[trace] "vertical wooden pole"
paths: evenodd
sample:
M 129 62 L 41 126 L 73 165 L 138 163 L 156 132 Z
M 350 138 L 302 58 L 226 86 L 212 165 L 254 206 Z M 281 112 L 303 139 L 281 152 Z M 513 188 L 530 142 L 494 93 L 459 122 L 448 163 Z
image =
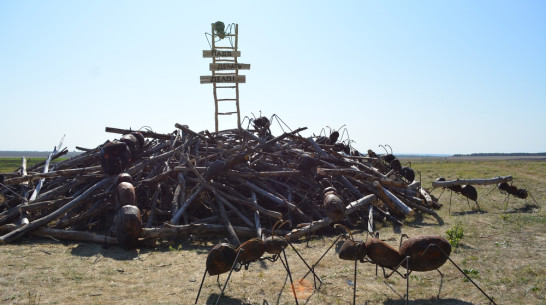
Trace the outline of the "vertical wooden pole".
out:
M 219 129 L 218 114 L 218 104 L 217 91 L 217 87 L 216 83 L 213 83 L 213 92 L 215 104 L 215 130 L 217 133 Z M 212 42 L 212 53 L 213 51 L 212 62 L 216 64 L 216 57 L 214 53 L 215 49 L 215 38 L 216 36 L 214 28 L 214 23 L 211 24 Z M 214 70 L 213 69 L 212 74 L 214 76 L 216 75 L 216 71 Z
M 239 97 L 239 83 L 235 83 L 236 95 L 236 99 L 237 119 L 237 125 L 239 129 L 241 124 L 240 116 Z M 238 50 L 238 24 L 235 24 L 235 54 Z M 239 75 L 238 62 L 238 57 L 235 56 L 235 68 L 236 66 L 235 75 L 237 76 Z

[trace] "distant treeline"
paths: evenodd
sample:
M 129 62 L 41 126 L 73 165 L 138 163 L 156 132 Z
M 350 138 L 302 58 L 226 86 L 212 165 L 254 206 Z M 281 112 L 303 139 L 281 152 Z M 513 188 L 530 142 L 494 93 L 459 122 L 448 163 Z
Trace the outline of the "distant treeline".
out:
M 544 153 L 482 153 L 462 154 L 456 154 L 452 156 L 455 157 L 461 157 L 474 156 L 472 157 L 479 156 L 487 156 L 485 157 L 494 156 L 511 156 L 509 157 L 516 156 L 529 156 L 527 157 L 536 156 L 546 156 L 546 152 L 542 152 Z
M 23 156 L 27 158 L 46 158 L 49 156 L 50 152 L 44 151 L 0 151 L 0 157 L 23 157 Z M 66 157 L 70 158 L 77 155 L 81 153 L 82 152 L 68 152 L 67 154 L 62 157 Z

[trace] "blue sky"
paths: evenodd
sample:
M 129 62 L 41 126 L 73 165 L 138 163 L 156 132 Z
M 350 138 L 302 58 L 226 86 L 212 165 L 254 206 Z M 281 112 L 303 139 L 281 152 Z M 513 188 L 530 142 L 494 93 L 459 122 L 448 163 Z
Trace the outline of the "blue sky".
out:
M 546 1 L 206 1 L 0 1 L 0 103 L 2 111 L 1 150 L 51 150 L 65 135 L 64 144 L 72 151 L 77 146 L 92 148 L 120 136 L 104 132 L 105 127 L 140 129 L 145 126 L 162 133 L 173 132 L 175 123 L 186 124 L 195 131 L 214 130 L 214 104 L 211 85 L 199 84 L 199 75 L 208 75 L 209 59 L 202 58 L 202 50 L 209 48 L 204 32 L 210 32 L 210 24 L 218 20 L 239 25 L 240 62 L 251 64 L 251 71 L 240 71 L 247 76 L 246 83 L 240 85 L 241 116 L 277 114 L 290 128 L 309 127 L 304 136 L 318 134 L 324 129 L 345 127 L 356 149 L 382 151 L 377 145 L 389 144 L 396 154 L 411 153 L 546 152 Z M 235 115 L 220 121 L 220 129 L 235 128 Z M 277 124 L 272 131 L 276 134 L 282 133 Z

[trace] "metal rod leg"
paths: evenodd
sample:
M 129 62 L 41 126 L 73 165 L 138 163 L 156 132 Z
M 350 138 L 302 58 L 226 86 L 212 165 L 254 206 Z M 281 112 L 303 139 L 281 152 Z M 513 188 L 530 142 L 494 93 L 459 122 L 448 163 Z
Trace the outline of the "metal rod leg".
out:
M 406 281 L 407 279 L 406 288 L 406 305 L 410 304 L 409 303 L 409 261 L 410 257 L 408 255 L 406 258 Z
M 357 277 L 357 254 L 356 256 L 357 252 L 356 248 L 355 246 L 355 251 L 354 270 L 354 280 L 353 285 L 354 283 L 353 290 L 353 305 L 356 305 L 356 295 Z
M 245 251 L 242 248 L 237 254 L 231 269 L 226 280 L 224 285 L 221 291 L 221 293 L 218 298 L 215 304 L 219 304 L 219 302 L 229 281 L 231 275 L 237 263 L 239 255 L 242 251 Z
M 289 245 L 295 250 L 298 255 L 306 265 L 307 266 L 309 270 L 304 276 L 302 279 L 302 280 L 306 278 L 309 273 L 312 272 L 317 279 L 322 283 L 322 282 L 319 277 L 315 274 L 314 269 L 315 267 L 323 258 L 335 244 L 341 237 L 341 235 L 339 235 L 329 247 L 315 263 L 310 267 L 301 256 L 293 246 L 290 242 Z
M 283 253 L 285 263 L 285 267 L 287 272 L 288 273 L 291 285 L 292 293 L 293 293 L 296 305 L 298 305 L 298 301 L 294 285 L 292 276 L 290 270 L 288 261 L 286 255 L 284 248 L 282 251 Z M 282 262 L 282 259 L 281 260 Z
M 197 296 L 194 304 L 197 305 L 197 304 L 200 294 L 205 278 L 208 270 L 207 269 L 209 268 L 205 268 L 205 270 L 204 274 L 202 278 L 201 284 L 200 284 Z
M 440 284 L 438 293 L 437 297 L 439 300 L 440 296 L 441 290 L 442 289 L 444 276 L 442 272 L 438 269 L 436 269 L 441 276 Z

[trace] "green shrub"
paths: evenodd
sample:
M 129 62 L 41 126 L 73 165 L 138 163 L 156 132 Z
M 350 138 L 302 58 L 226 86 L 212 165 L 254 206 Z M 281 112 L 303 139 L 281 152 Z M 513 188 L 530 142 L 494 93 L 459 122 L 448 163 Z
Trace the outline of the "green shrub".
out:
M 461 241 L 464 236 L 464 231 L 462 225 L 458 223 L 450 229 L 446 231 L 446 233 L 448 237 L 449 242 L 453 247 L 457 247 L 459 246 Z

